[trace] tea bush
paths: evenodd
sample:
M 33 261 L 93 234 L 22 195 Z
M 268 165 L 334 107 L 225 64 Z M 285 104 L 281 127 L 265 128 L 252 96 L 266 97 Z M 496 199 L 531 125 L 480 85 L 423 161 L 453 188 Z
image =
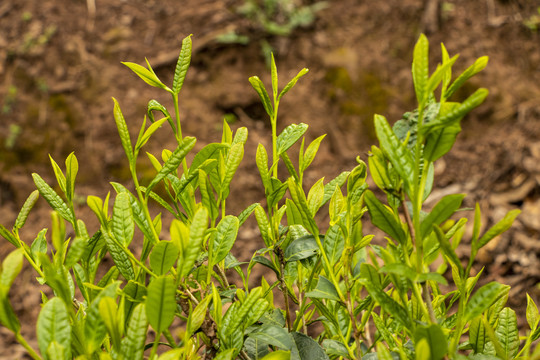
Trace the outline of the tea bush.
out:
M 459 132 L 461 118 L 484 101 L 489 91 L 480 88 L 462 102 L 450 100 L 459 88 L 487 65 L 487 57 L 481 57 L 456 78 L 451 73 L 458 56 L 451 57 L 442 44 L 442 61 L 432 74 L 428 69 L 428 40 L 422 35 L 415 46 L 412 71 L 418 108 L 405 114 L 392 128 L 382 115 L 375 115 L 374 123 L 379 146 L 373 146 L 366 163 L 358 157 L 357 166 L 327 182 L 324 178 L 307 187 L 303 176 L 313 162 L 324 135 L 306 144 L 307 124 L 292 124 L 277 134 L 278 107 L 283 97 L 309 70 L 303 69 L 279 91 L 277 70 L 272 57 L 270 93 L 257 76 L 249 79 L 269 117 L 272 131 L 272 149 L 259 144 L 255 157 L 265 195 L 265 204 L 255 203 L 236 216 L 227 211 L 230 189 L 243 156 L 248 130 L 241 126 L 234 133 L 225 121 L 221 141 L 203 146 L 188 164 L 185 156 L 192 151 L 197 139 L 182 135 L 178 99 L 191 60 L 191 36 L 184 39 L 171 87 L 161 82 L 149 64 L 124 63 L 148 84 L 170 93 L 175 108 L 172 113 L 152 99 L 134 143 L 119 104 L 114 98 L 113 114 L 132 177 L 132 184 L 111 183 L 114 191 L 103 198 L 88 195 L 87 204 L 99 221 L 100 228 L 92 234 L 75 212 L 74 199 L 78 160 L 73 153 L 65 159 L 65 170 L 50 158 L 60 193 L 36 174 L 32 175 L 37 189 L 27 198 L 11 231 L 1 225 L 0 234 L 17 248 L 4 258 L 0 275 L 0 323 L 11 331 L 33 359 L 303 359 L 350 359 L 539 358 L 540 352 L 532 343 L 540 337 L 539 311 L 530 297 L 525 315 L 531 330 L 524 336 L 519 336 L 515 311 L 505 306 L 510 288 L 494 281 L 477 287 L 482 271 L 473 276 L 470 271 L 479 250 L 511 226 L 520 210 L 513 210 L 482 234 L 480 207 L 475 206 L 469 261 L 461 260 L 455 251 L 464 236 L 467 218 L 458 218 L 465 194 L 446 195 L 429 210 L 423 206 L 434 185 L 434 163 L 451 149 Z M 9 301 L 9 291 L 25 260 L 35 270 L 39 283 L 52 289 L 52 298 L 42 293 L 43 306 L 37 320 L 38 349 L 33 349 L 21 334 L 21 325 Z M 141 185 L 136 165 L 142 148 L 157 130 L 170 125 L 178 146 L 158 155 L 146 154 L 155 168 L 155 177 Z M 40 231 L 30 245 L 21 240 L 20 234 L 30 211 L 40 196 L 52 207 L 51 228 Z M 247 217 L 255 217 L 260 231 L 261 247 L 244 263 L 230 253 Z M 369 221 L 386 234 L 384 245 L 371 244 L 374 235 L 365 234 L 362 225 Z M 382 202 L 366 184 L 367 169 L 386 201 Z M 317 222 L 317 213 L 328 210 L 329 224 Z M 166 225 L 154 205 L 175 218 Z M 297 160 L 288 155 L 293 145 L 299 148 Z M 73 227 L 74 238 L 66 238 L 66 226 Z M 273 282 L 252 274 L 272 274 Z M 285 165 L 286 174 L 278 174 L 279 162 Z M 109 266 L 101 261 L 109 256 L 115 265 Z M 231 282 L 231 275 L 238 275 L 241 281 Z

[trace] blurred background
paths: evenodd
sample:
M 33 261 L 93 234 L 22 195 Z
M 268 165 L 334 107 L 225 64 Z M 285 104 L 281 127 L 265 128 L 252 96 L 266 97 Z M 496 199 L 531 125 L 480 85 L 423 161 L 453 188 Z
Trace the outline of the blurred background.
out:
M 81 163 L 76 191 L 83 219 L 87 195 L 105 196 L 110 189 L 109 181 L 128 183 L 129 173 L 112 115 L 112 96 L 118 100 L 134 137 L 140 126 L 149 100 L 154 98 L 169 108 L 169 95 L 149 86 L 119 62 L 124 61 L 143 63 L 146 56 L 163 83 L 170 83 L 183 38 L 193 33 L 192 64 L 179 99 L 184 134 L 198 137 L 197 150 L 209 142 L 220 141 L 223 118 L 234 128 L 245 125 L 250 132 L 242 169 L 233 183 L 231 211 L 236 214 L 249 205 L 264 198 L 254 160 L 257 143 L 269 144 L 271 127 L 257 96 L 248 82 L 248 76 L 257 75 L 269 85 L 268 55 L 273 51 L 283 84 L 305 66 L 311 70 L 284 99 L 280 108 L 279 127 L 301 122 L 309 124 L 308 141 L 328 133 L 306 181 L 309 185 L 324 175 L 328 179 L 354 166 L 356 155 L 366 160 L 370 146 L 376 143 L 372 124 L 373 114 L 382 114 L 392 122 L 416 107 L 410 70 L 413 46 L 422 31 L 430 39 L 433 70 L 441 56 L 439 44 L 443 41 L 451 56 L 460 53 L 455 72 L 465 70 L 478 56 L 489 55 L 489 65 L 454 97 L 461 101 L 479 87 L 487 87 L 491 93 L 485 103 L 462 121 L 463 130 L 454 149 L 437 164 L 433 201 L 448 193 L 467 192 L 467 207 L 481 202 L 486 227 L 501 219 L 509 209 L 521 208 L 523 212 L 513 229 L 480 254 L 479 268 L 486 266 L 487 280 L 496 279 L 512 286 L 511 306 L 524 306 L 526 291 L 538 301 L 540 270 L 540 0 L 396 0 L 374 1 L 350 0 L 107 0 L 5 0 L 0 3 L 0 222 L 10 228 L 27 195 L 35 188 L 30 173 L 37 172 L 51 184 L 55 182 L 48 155 L 61 164 L 73 150 Z M 30 295 L 24 285 L 10 295 L 18 311 L 32 318 L 40 301 L 39 293 Z M 21 235 L 31 241 L 42 227 L 49 226 L 49 212 L 41 199 Z M 145 150 L 158 155 L 163 146 L 175 148 L 174 137 L 161 129 Z M 18 281 L 33 287 L 35 275 L 27 270 Z M 149 163 L 141 162 L 141 173 L 149 178 L 155 173 Z M 245 229 L 242 240 L 258 238 L 257 230 Z M 0 243 L 0 258 L 13 249 L 5 240 Z M 0 347 L 9 346 L 11 337 L 0 337 Z M 465 258 L 469 249 L 465 243 L 462 252 Z

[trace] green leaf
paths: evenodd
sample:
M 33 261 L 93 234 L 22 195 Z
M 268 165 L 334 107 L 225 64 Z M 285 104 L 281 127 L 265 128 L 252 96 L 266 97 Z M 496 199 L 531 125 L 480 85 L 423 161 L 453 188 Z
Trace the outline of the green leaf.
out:
M 531 330 L 536 329 L 537 326 L 540 319 L 540 316 L 538 308 L 534 301 L 529 295 L 527 292 L 526 297 L 527 295 L 527 299 L 526 318 L 528 323 Z
M 277 69 L 273 53 L 271 53 L 271 76 L 273 95 L 274 99 L 278 98 L 277 97 L 278 87 L 278 76 Z
M 492 239 L 508 230 L 512 225 L 515 219 L 522 211 L 518 209 L 515 209 L 508 212 L 502 220 L 501 220 L 492 227 L 479 239 L 477 243 L 473 243 L 473 245 L 476 249 L 480 249 L 492 240 Z
M 325 133 L 324 135 L 320 136 L 311 142 L 309 146 L 307 148 L 303 155 L 303 160 L 300 166 L 300 172 L 303 173 L 310 165 L 314 159 L 317 153 L 319 148 L 322 141 L 326 135 Z
M 176 170 L 181 163 L 194 146 L 197 140 L 193 137 L 185 137 L 172 154 L 163 165 L 162 169 L 158 173 L 148 186 L 146 191 L 151 191 L 153 187 L 166 177 L 167 175 Z
M 159 334 L 163 333 L 172 323 L 175 317 L 176 303 L 175 295 L 176 293 L 176 287 L 172 278 L 168 276 L 159 276 L 150 283 L 148 287 L 148 294 L 145 302 L 146 314 L 149 322 L 153 329 Z
M 218 161 L 221 153 L 230 147 L 227 144 L 211 143 L 202 148 L 195 156 L 191 164 L 188 174 L 188 176 L 194 174 L 196 170 L 200 168 L 207 160 L 212 159 Z
M 423 239 L 427 237 L 431 232 L 433 228 L 433 225 L 439 225 L 446 220 L 455 213 L 456 209 L 457 211 L 461 205 L 463 198 L 467 195 L 463 194 L 452 194 L 444 197 L 436 204 L 432 210 L 424 219 L 421 223 L 421 238 Z
M 256 156 L 256 164 L 258 168 L 264 188 L 267 189 L 270 184 L 270 176 L 268 168 L 268 156 L 265 147 L 260 142 L 257 147 Z
M 201 249 L 204 238 L 205 232 L 208 227 L 208 212 L 203 206 L 197 210 L 194 216 L 190 228 L 188 247 L 184 249 L 182 267 L 181 272 L 178 273 L 182 277 L 187 276 L 192 269 L 192 268 L 202 251 Z
M 291 358 L 291 352 L 289 351 L 282 350 L 278 350 L 269 353 L 259 360 L 290 360 Z
M 296 205 L 301 216 L 302 221 L 301 225 L 303 225 L 307 230 L 313 234 L 317 234 L 318 230 L 317 225 L 309 209 L 305 195 L 301 186 L 296 183 L 293 178 L 288 178 L 288 186 L 289 192 L 294 203 Z
M 16 230 L 21 229 L 24 225 L 31 210 L 33 208 L 39 197 L 39 192 L 38 190 L 34 190 L 28 197 L 25 202 L 18 215 L 14 225 L 14 230 Z
M 138 64 L 131 62 L 121 62 L 128 67 L 140 77 L 144 81 L 148 84 L 154 87 L 160 88 L 165 90 L 170 91 L 170 89 L 160 81 L 156 74 L 154 73 L 147 60 L 145 59 L 149 68 L 148 69 Z
M 441 66 L 440 63 L 434 73 L 430 76 L 426 85 L 426 96 L 428 97 L 432 95 L 435 90 L 439 85 L 443 79 L 446 74 L 448 69 L 450 69 L 460 55 L 456 55 L 450 59 L 446 60 Z
M 496 301 L 500 294 L 505 288 L 505 286 L 499 283 L 495 282 L 491 282 L 478 289 L 468 302 L 465 309 L 465 320 L 468 321 L 480 315 L 485 311 Z
M 49 157 L 57 182 L 60 188 L 63 193 L 66 193 L 66 178 L 58 164 L 54 160 L 50 154 Z
M 421 34 L 414 48 L 412 70 L 414 86 L 418 104 L 424 104 L 429 94 L 427 92 L 427 87 L 429 72 L 429 44 L 428 40 L 424 34 Z
M 190 65 L 192 49 L 192 45 L 191 34 L 183 39 L 182 43 L 182 47 L 180 52 L 175 71 L 172 90 L 173 90 L 174 94 L 178 95 L 183 85 L 188 69 Z
M 305 296 L 312 298 L 316 298 L 327 299 L 337 301 L 341 300 L 340 299 L 338 294 L 336 288 L 332 282 L 320 274 L 317 285 L 314 289 L 306 293 Z
M 65 351 L 66 349 L 56 341 L 52 341 L 49 345 L 47 349 L 47 354 L 48 358 L 53 359 L 61 359 L 65 358 Z
M 158 275 L 163 275 L 167 273 L 174 264 L 178 258 L 180 250 L 178 248 L 173 242 L 169 241 L 161 241 L 155 245 L 150 255 L 150 264 L 153 271 Z
M 436 119 L 424 125 L 420 130 L 424 134 L 428 134 L 433 131 L 443 128 L 464 117 L 469 112 L 481 104 L 485 99 L 489 93 L 487 89 L 480 88 L 466 99 L 463 103 L 450 107 L 450 110 L 445 112 L 441 111 Z
M 216 234 L 214 238 L 213 249 L 213 259 L 212 264 L 215 264 L 223 260 L 232 248 L 235 242 L 238 232 L 240 224 L 239 219 L 233 216 L 229 215 L 223 218 L 218 225 Z
M 244 152 L 244 147 L 242 143 L 238 143 L 233 145 L 228 152 L 225 164 L 225 171 L 224 176 L 222 180 L 220 190 L 221 194 L 220 198 L 225 200 L 228 196 L 230 191 L 230 186 L 232 179 L 238 168 L 243 158 Z
M 274 272 L 278 277 L 280 273 L 280 271 L 279 270 L 274 263 L 265 257 L 263 256 L 257 255 L 259 256 L 254 256 L 252 259 L 253 262 L 258 263 L 269 268 L 274 271 Z
M 22 268 L 23 260 L 23 251 L 20 247 L 7 255 L 3 261 L 0 270 L 0 285 L 4 286 L 9 289 L 20 272 Z
M 35 184 L 39 192 L 45 199 L 49 204 L 53 210 L 57 211 L 62 218 L 69 222 L 73 224 L 74 222 L 74 215 L 62 199 L 37 173 L 33 173 L 32 175 Z
M 120 107 L 116 99 L 113 97 L 114 107 L 113 112 L 115 121 L 124 151 L 128 159 L 130 166 L 134 165 L 133 150 L 131 143 L 130 134 L 125 120 Z
M 122 354 L 124 355 L 124 359 L 142 359 L 143 357 L 145 343 L 148 324 L 145 309 L 145 305 L 141 303 L 135 307 L 128 325 L 126 335 L 122 340 Z
M 134 233 L 134 224 L 131 205 L 128 192 L 122 192 L 117 195 L 115 200 L 111 225 L 114 236 L 123 246 L 127 247 L 133 239 Z
M 250 333 L 248 336 L 262 341 L 270 345 L 275 346 L 281 349 L 289 350 L 292 348 L 293 342 L 287 330 L 280 326 L 271 324 L 269 325 L 264 325 L 259 328 L 254 332 Z
M 414 161 L 411 153 L 401 142 L 394 133 L 387 121 L 382 115 L 375 115 L 374 121 L 377 137 L 380 143 L 380 146 L 387 159 L 391 162 L 396 171 L 404 182 L 408 191 L 411 191 L 414 187 L 415 180 L 414 178 Z
M 349 171 L 345 171 L 340 174 L 335 178 L 330 181 L 330 182 L 326 184 L 324 189 L 325 191 L 323 199 L 322 205 L 325 205 L 332 197 L 335 191 L 336 186 L 337 187 L 341 188 L 346 181 L 350 173 Z
M 319 251 L 319 248 L 315 239 L 313 235 L 306 235 L 292 241 L 287 247 L 285 251 L 284 257 L 286 262 L 290 262 L 308 258 L 317 255 Z
M 270 225 L 266 214 L 261 205 L 257 205 L 254 210 L 255 216 L 262 238 L 264 242 L 267 247 L 271 246 L 272 242 L 271 234 L 270 229 Z
M 439 242 L 440 246 L 443 251 L 444 255 L 448 258 L 451 263 L 458 268 L 461 276 L 463 276 L 464 270 L 460 260 L 455 251 L 450 244 L 448 240 L 442 230 L 438 226 L 434 226 L 435 233 Z
M 405 244 L 407 240 L 406 235 L 400 223 L 396 219 L 392 212 L 379 201 L 371 191 L 366 191 L 364 198 L 373 224 L 385 232 L 394 239 L 398 241 L 402 244 Z
M 434 360 L 438 360 L 442 359 L 447 355 L 448 349 L 448 344 L 447 339 L 440 326 L 436 324 L 432 324 L 428 326 L 423 325 L 417 327 L 414 335 L 415 343 L 417 343 L 424 338 L 429 347 L 431 356 L 430 359 Z
M 106 297 L 115 298 L 119 283 L 120 282 L 113 282 L 105 287 L 94 299 L 86 311 L 86 319 L 84 325 L 84 334 L 86 341 L 86 349 L 88 353 L 92 353 L 100 348 L 106 336 L 107 329 L 99 311 L 99 305 L 102 299 Z
M 339 225 L 334 225 L 329 228 L 324 237 L 323 248 L 329 260 L 331 265 L 334 266 L 340 259 L 342 255 L 345 244 L 345 239 Z
M 286 127 L 277 138 L 276 142 L 278 157 L 286 151 L 300 139 L 308 129 L 308 125 L 303 123 L 298 124 L 292 124 Z
M 294 86 L 299 79 L 305 75 L 309 70 L 306 67 L 299 71 L 299 72 L 294 78 L 289 81 L 287 85 L 283 88 L 278 97 L 278 101 Z
M 2 225 L 0 223 L 0 235 L 6 239 L 9 242 L 18 248 L 21 247 L 21 246 L 18 239 L 8 230 Z
M 4 285 L 0 285 L 0 324 L 1 324 L 10 330 L 14 333 L 20 332 L 20 323 L 10 303 L 8 293 L 9 295 L 9 288 Z
M 317 342 L 310 337 L 302 333 L 296 332 L 292 332 L 291 334 L 297 349 L 298 349 L 300 360 L 329 360 L 328 356 Z
M 407 329 L 411 329 L 411 322 L 408 314 L 405 308 L 404 308 L 387 294 L 378 286 L 362 279 L 360 279 L 372 297 L 381 307 L 385 312 L 392 315 L 395 319 L 397 321 Z
M 121 333 L 120 326 L 124 326 L 119 324 L 117 319 L 118 309 L 116 302 L 113 298 L 109 297 L 105 297 L 101 299 L 98 305 L 100 315 L 111 337 L 114 348 L 120 348 Z
M 68 201 L 70 204 L 73 200 L 76 176 L 79 168 L 78 161 L 76 157 L 72 151 L 66 159 L 65 163 L 66 167 L 66 186 L 65 193 Z
M 489 59 L 487 56 L 483 56 L 478 58 L 475 62 L 460 75 L 458 77 L 450 86 L 444 95 L 444 99 L 448 99 L 469 79 L 476 74 L 483 70 L 487 65 Z
M 55 341 L 60 345 L 64 347 L 64 359 L 71 359 L 71 339 L 72 335 L 68 312 L 65 304 L 60 298 L 56 297 L 48 301 L 42 309 L 38 317 L 37 324 L 37 335 L 39 348 L 45 360 L 49 359 L 47 350 L 52 342 Z
M 486 346 L 489 341 L 489 338 L 485 329 L 483 319 L 482 321 L 482 316 L 478 316 L 471 320 L 469 327 L 469 343 L 472 347 L 475 353 L 480 354 L 484 353 Z
M 205 320 L 207 315 L 208 306 L 210 301 L 213 298 L 210 296 L 206 296 L 190 313 L 188 318 L 187 331 L 190 337 L 195 331 L 199 329 Z
M 103 235 L 108 249 L 115 264 L 120 272 L 127 280 L 131 280 L 135 279 L 135 274 L 132 263 L 127 254 L 129 250 L 121 244 L 119 242 L 107 229 L 102 228 L 102 235 Z
M 142 133 L 142 129 L 144 128 L 144 123 L 142 128 L 141 129 L 141 133 L 138 139 L 137 140 L 135 147 L 135 151 L 138 152 L 148 141 L 153 134 L 155 132 L 160 128 L 165 121 L 170 120 L 166 117 L 165 117 L 153 123 Z
M 65 260 L 64 265 L 67 269 L 71 269 L 82 257 L 84 254 L 88 244 L 88 238 L 84 238 L 77 235 L 74 240 L 71 242 L 70 247 Z
M 260 79 L 256 76 L 249 77 L 249 81 L 259 96 L 262 102 L 264 108 L 267 114 L 271 117 L 272 119 L 274 114 L 274 110 L 271 104 L 269 96 L 267 91 L 264 85 Z
M 507 359 L 513 359 L 516 355 L 519 349 L 520 343 L 518 328 L 517 318 L 515 312 L 511 309 L 506 307 L 499 313 L 497 326 L 495 330 L 496 335 L 499 342 L 503 349 L 505 355 Z
M 457 136 L 461 131 L 461 127 L 458 121 L 457 123 L 450 124 L 441 129 L 436 130 L 429 133 L 425 141 L 424 154 L 424 158 L 429 161 L 433 162 L 437 160 L 448 152 L 453 146 L 456 140 Z
M 275 207 L 281 201 L 287 190 L 287 184 L 282 182 L 276 178 L 271 177 L 268 185 L 265 190 L 267 198 L 267 207 L 271 209 Z
M 322 178 L 313 185 L 308 194 L 307 200 L 309 209 L 312 214 L 316 214 L 321 206 L 322 206 L 322 202 L 324 197 L 324 183 L 323 185 L 324 178 Z

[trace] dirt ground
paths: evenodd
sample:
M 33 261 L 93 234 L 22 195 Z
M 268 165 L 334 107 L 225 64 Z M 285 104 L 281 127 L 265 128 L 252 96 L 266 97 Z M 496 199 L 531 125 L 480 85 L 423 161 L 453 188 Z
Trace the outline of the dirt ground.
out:
M 299 122 L 309 123 L 308 140 L 328 133 L 307 180 L 312 183 L 322 176 L 330 178 L 354 166 L 357 154 L 365 160 L 370 146 L 374 143 L 372 117 L 375 112 L 394 120 L 415 107 L 410 68 L 413 46 L 420 32 L 428 34 L 434 59 L 440 56 L 438 43 L 443 42 L 451 54 L 461 53 L 455 69 L 463 70 L 482 54 L 490 56 L 489 66 L 458 95 L 462 100 L 480 86 L 491 90 L 486 102 L 465 119 L 455 148 L 437 164 L 433 201 L 448 193 L 467 192 L 466 207 L 481 202 L 484 227 L 495 223 L 510 209 L 519 208 L 523 211 L 512 230 L 489 245 L 481 254 L 477 270 L 485 266 L 485 280 L 497 280 L 512 286 L 510 301 L 524 324 L 525 292 L 540 301 L 540 131 L 540 29 L 540 0 L 388 0 L 384 1 L 328 0 L 310 25 L 295 29 L 287 36 L 271 36 L 258 22 L 246 18 L 237 11 L 245 0 L 34 0 L 0 1 L 0 222 L 10 229 L 21 205 L 34 187 L 30 174 L 37 171 L 52 185 L 54 177 L 47 154 L 60 163 L 74 150 L 81 164 L 76 191 L 82 205 L 77 210 L 82 218 L 92 217 L 83 205 L 87 195 L 105 196 L 110 189 L 109 180 L 127 183 L 129 176 L 112 115 L 112 96 L 118 100 L 134 136 L 141 122 L 149 99 L 155 98 L 171 109 L 168 97 L 145 84 L 119 62 L 128 61 L 143 63 L 146 56 L 163 82 L 170 83 L 183 37 L 193 33 L 193 61 L 181 94 L 181 109 L 184 134 L 198 137 L 197 149 L 210 142 L 219 141 L 223 116 L 234 117 L 233 127 L 248 126 L 249 138 L 241 171 L 233 185 L 231 210 L 234 214 L 264 197 L 254 160 L 257 143 L 269 144 L 269 125 L 255 92 L 246 79 L 257 74 L 268 84 L 269 75 L 262 49 L 272 47 L 283 82 L 305 66 L 311 70 L 284 99 L 280 111 L 280 127 Z M 33 339 L 33 324 L 39 310 L 40 297 L 33 273 L 25 267 L 10 297 L 22 319 L 24 335 Z M 30 242 L 41 228 L 49 226 L 48 210 L 41 199 L 21 235 Z M 23 358 L 23 352 L 6 329 L 0 328 L 0 359 Z M 239 254 L 252 252 L 258 244 L 256 231 L 248 228 L 241 235 Z M 145 150 L 156 153 L 163 145 L 173 148 L 175 140 L 163 130 Z M 245 44 L 225 43 L 219 40 L 232 31 L 248 40 Z M 13 249 L 9 243 L 1 241 L 0 259 Z M 467 243 L 460 250 L 467 256 Z

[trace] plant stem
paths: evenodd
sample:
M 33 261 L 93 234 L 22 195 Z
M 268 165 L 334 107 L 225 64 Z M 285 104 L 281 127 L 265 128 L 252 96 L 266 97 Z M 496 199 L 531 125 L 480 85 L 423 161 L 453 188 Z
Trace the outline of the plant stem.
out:
M 178 144 L 180 144 L 181 143 L 183 138 L 182 134 L 180 117 L 179 106 L 178 95 L 171 93 L 172 95 L 175 111 L 176 124 L 177 128 L 176 139 Z M 188 173 L 187 163 L 185 159 L 185 157 L 182 161 L 182 163 L 184 174 Z
M 28 353 L 32 358 L 36 360 L 40 360 L 42 359 L 27 342 L 21 334 L 20 332 L 17 332 L 15 335 L 17 341 L 26 349 Z

